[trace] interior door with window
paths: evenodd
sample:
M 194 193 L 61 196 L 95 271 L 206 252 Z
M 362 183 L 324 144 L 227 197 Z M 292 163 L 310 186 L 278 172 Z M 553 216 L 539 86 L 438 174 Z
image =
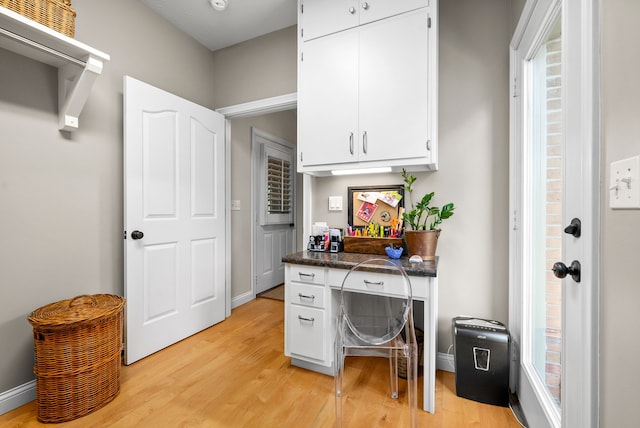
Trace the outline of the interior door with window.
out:
M 512 217 L 510 287 L 510 328 L 519 357 L 519 363 L 514 371 L 517 392 L 529 425 L 533 427 L 591 427 L 597 425 L 597 321 L 598 173 L 597 90 L 595 46 L 597 1 L 542 0 L 537 2 L 528 2 L 512 42 L 512 73 L 513 83 L 511 145 L 511 198 Z
M 255 293 L 257 294 L 284 283 L 284 265 L 282 261 L 283 256 L 293 252 L 295 237 L 294 193 L 295 189 L 294 148 L 285 141 L 256 129 L 252 127 L 252 147 L 256 176 L 255 188 L 256 226 L 255 264 L 256 280 Z

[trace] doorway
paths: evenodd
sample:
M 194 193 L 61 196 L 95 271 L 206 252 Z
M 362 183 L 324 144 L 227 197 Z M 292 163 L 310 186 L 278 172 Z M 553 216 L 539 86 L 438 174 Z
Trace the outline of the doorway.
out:
M 230 226 L 231 246 L 231 307 L 234 308 L 255 299 L 256 267 L 257 263 L 254 259 L 255 237 L 254 207 L 255 190 L 251 160 L 251 128 L 255 127 L 271 135 L 280 137 L 292 143 L 296 142 L 296 121 L 297 93 L 290 94 L 223 108 L 215 110 L 224 115 L 227 120 L 228 140 L 231 141 L 229 167 L 230 175 L 229 180 L 228 203 L 231 208 L 231 222 Z M 301 178 L 296 175 L 297 186 L 299 189 Z M 302 210 L 296 210 L 296 217 L 302 215 Z M 297 243 L 292 246 L 294 250 L 301 245 Z M 296 200 L 294 204 L 300 206 L 300 201 Z M 296 223 L 301 224 L 301 219 L 296 219 Z M 296 199 L 301 198 L 300 193 Z

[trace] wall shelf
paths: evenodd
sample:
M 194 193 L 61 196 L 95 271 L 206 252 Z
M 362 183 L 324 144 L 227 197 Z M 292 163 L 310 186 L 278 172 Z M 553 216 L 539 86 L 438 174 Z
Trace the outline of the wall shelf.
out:
M 110 56 L 27 18 L 4 7 L 0 7 L 0 47 L 49 65 L 58 68 L 59 116 L 59 129 L 63 131 L 72 131 L 78 128 L 79 123 L 78 119 L 97 76 L 101 74 L 104 62 L 110 61 Z

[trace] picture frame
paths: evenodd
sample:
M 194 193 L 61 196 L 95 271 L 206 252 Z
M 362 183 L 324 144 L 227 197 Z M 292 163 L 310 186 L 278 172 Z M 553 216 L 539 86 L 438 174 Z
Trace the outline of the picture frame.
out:
M 354 228 L 363 228 L 372 223 L 387 227 L 392 225 L 393 220 L 398 218 L 400 214 L 400 208 L 404 207 L 405 192 L 404 185 L 375 185 L 369 186 L 348 187 L 348 224 Z M 373 195 L 387 193 L 383 199 L 377 199 L 373 200 Z M 394 195 L 395 191 L 400 198 L 395 200 L 389 195 Z

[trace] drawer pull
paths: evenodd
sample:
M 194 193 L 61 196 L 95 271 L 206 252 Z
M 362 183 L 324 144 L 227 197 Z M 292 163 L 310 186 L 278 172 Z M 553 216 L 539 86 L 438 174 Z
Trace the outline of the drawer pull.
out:
M 384 281 L 380 281 L 376 282 L 369 281 L 365 279 L 364 282 L 367 287 L 374 286 L 379 287 L 383 287 L 384 283 Z
M 301 278 L 306 277 L 313 279 L 315 276 L 315 274 L 313 273 L 307 273 L 299 272 L 299 275 Z
M 302 299 L 308 299 L 313 300 L 315 299 L 315 295 L 306 295 L 299 293 L 298 292 L 298 296 Z
M 316 320 L 313 317 L 307 318 L 300 315 L 298 315 L 298 319 L 301 321 L 305 321 L 313 323 Z

